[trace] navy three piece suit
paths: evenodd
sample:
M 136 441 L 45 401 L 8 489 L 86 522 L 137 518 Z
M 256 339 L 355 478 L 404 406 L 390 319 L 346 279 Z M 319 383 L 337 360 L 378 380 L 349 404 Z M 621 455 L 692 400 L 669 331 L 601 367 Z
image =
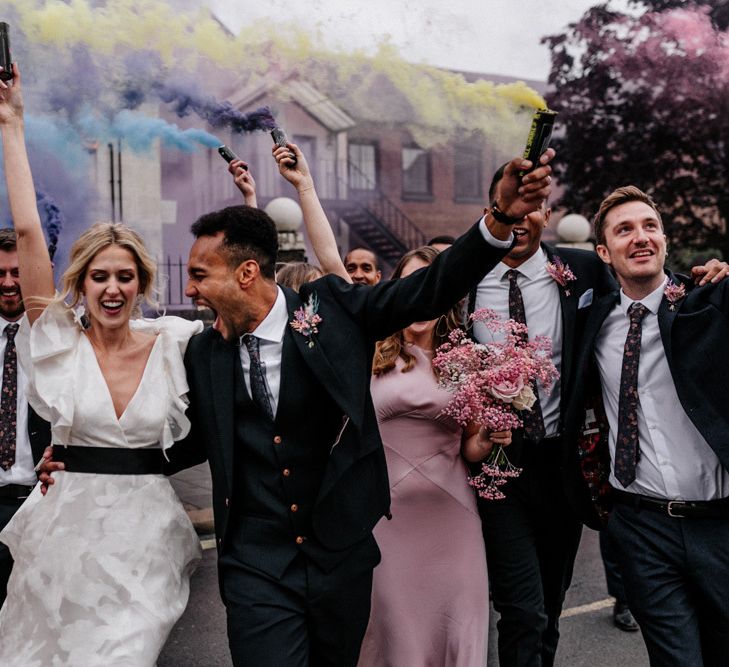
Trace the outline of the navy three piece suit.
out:
M 225 342 L 216 331 L 208 330 L 191 339 L 186 356 L 191 405 L 188 413 L 193 425 L 190 436 L 173 448 L 171 471 L 208 459 L 211 469 L 221 592 L 227 609 L 229 641 L 235 664 L 278 665 L 355 665 L 368 619 L 372 571 L 380 557 L 371 529 L 389 510 L 389 489 L 385 459 L 369 389 L 374 343 L 416 321 L 433 319 L 449 309 L 509 251 L 488 244 L 476 225 L 426 268 L 400 280 L 370 286 L 352 285 L 332 275 L 302 286 L 299 294 L 284 288 L 289 319 L 313 296 L 318 300 L 319 332 L 308 338 L 287 326 L 283 344 L 281 384 L 277 411 L 272 421 L 253 403 L 244 384 L 236 345 Z

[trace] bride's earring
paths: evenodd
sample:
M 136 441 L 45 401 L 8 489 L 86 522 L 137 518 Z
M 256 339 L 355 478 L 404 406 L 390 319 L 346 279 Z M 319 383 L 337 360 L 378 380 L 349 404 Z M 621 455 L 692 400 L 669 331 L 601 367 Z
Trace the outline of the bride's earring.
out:
M 85 295 L 81 295 L 80 299 L 74 311 L 74 318 L 83 329 L 88 329 L 90 326 L 90 321 L 87 313 L 86 312 L 86 302 Z

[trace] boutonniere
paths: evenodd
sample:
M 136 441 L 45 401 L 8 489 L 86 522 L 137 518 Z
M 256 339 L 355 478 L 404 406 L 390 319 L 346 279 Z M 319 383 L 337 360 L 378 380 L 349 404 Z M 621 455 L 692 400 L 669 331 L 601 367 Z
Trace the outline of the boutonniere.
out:
M 315 293 L 312 293 L 302 307 L 294 311 L 294 319 L 290 323 L 293 329 L 308 339 L 308 345 L 311 349 L 315 344 L 313 338 L 314 334 L 318 333 L 318 326 L 322 321 L 322 317 L 318 315 L 319 301 Z
M 669 279 L 664 291 L 664 295 L 669 304 L 669 309 L 675 312 L 677 303 L 686 296 L 686 290 L 684 284 L 677 284 Z
M 570 268 L 568 264 L 563 263 L 561 259 L 555 256 L 553 262 L 547 262 L 546 269 L 549 274 L 560 286 L 564 288 L 565 296 L 570 296 L 570 291 L 567 287 L 568 283 L 576 280 L 576 277 Z

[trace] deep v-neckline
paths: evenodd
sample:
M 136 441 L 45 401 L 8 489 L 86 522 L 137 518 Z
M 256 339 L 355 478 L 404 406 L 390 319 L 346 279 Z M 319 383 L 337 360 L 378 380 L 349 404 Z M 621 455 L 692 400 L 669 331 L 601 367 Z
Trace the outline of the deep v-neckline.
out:
M 145 380 L 151 360 L 160 339 L 160 335 L 155 335 L 155 340 L 148 354 L 141 377 L 134 391 L 121 414 L 117 415 L 115 408 L 111 391 L 106 378 L 101 368 L 93 345 L 87 335 L 83 334 L 83 339 L 85 339 L 94 360 L 95 365 L 106 391 L 112 414 L 119 425 L 127 412 L 130 406 L 136 398 Z

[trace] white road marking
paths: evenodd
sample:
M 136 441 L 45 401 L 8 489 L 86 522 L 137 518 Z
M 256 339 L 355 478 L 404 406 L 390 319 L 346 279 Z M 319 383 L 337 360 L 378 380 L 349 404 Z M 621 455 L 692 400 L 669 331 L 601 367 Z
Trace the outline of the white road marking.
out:
M 615 603 L 614 598 L 605 598 L 607 599 L 599 600 L 594 602 L 563 610 L 560 617 L 562 619 L 606 609 L 612 607 Z

